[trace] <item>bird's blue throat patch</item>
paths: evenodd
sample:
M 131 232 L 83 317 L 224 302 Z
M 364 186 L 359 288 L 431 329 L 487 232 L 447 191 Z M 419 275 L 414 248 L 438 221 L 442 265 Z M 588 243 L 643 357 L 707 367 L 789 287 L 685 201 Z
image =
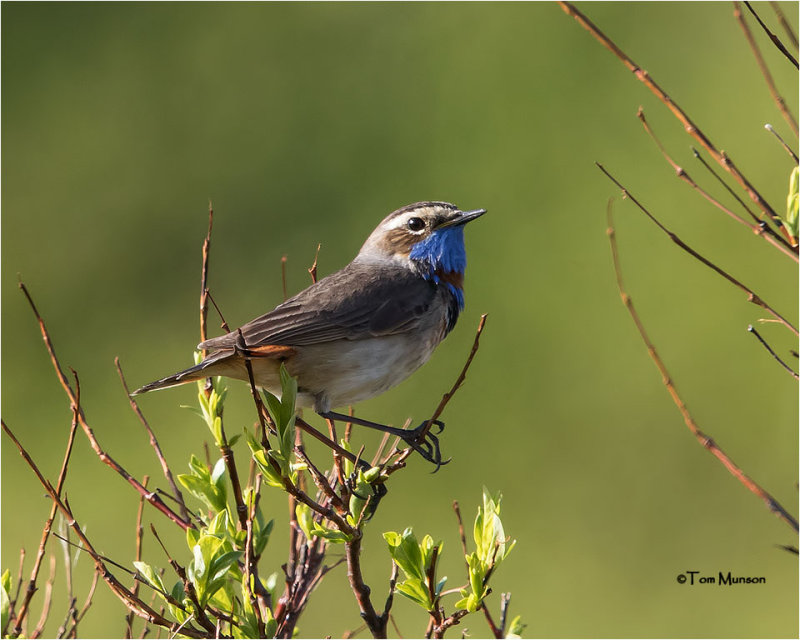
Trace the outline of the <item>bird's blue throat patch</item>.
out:
M 466 255 L 462 225 L 435 231 L 423 240 L 413 245 L 408 257 L 422 266 L 423 277 L 437 284 L 444 284 L 456 298 L 459 310 L 464 308 L 464 299 L 463 290 L 460 285 L 466 266 Z

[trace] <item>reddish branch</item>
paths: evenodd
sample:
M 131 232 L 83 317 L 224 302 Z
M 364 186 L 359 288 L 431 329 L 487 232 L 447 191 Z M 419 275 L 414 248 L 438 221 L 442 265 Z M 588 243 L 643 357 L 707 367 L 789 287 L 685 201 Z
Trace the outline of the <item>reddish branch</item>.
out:
M 710 140 L 691 119 L 650 76 L 648 72 L 642 69 L 632 60 L 607 36 L 571 3 L 560 1 L 558 3 L 562 9 L 595 37 L 601 44 L 615 55 L 673 114 L 683 125 L 688 134 L 695 138 L 724 169 L 729 172 L 790 243 L 794 251 L 798 251 L 796 239 L 792 237 L 776 212 L 739 170 L 728 155 L 723 151 L 718 150 Z
M 755 18 L 764 31 L 778 50 L 786 56 L 794 66 L 797 69 L 799 69 L 798 62 L 795 58 L 786 48 L 777 36 L 770 30 L 751 6 L 750 2 L 745 1 L 744 4 Z M 733 3 L 738 11 L 738 3 Z
M 596 163 L 602 172 L 618 187 L 622 190 L 623 196 L 629 199 L 663 232 L 679 247 L 693 257 L 707 266 L 727 280 L 748 295 L 748 301 L 764 309 L 796 335 L 798 335 L 798 329 L 776 311 L 751 289 L 690 247 L 664 225 L 648 210 L 618 181 L 600 164 Z
M 45 553 L 45 549 L 52 527 L 53 522 L 58 510 L 57 505 L 53 503 L 50 513 L 45 523 L 36 557 L 23 601 L 14 617 L 13 637 L 19 636 L 22 632 L 22 624 L 26 616 L 32 598 L 37 589 L 36 582 Z M 76 401 L 72 408 L 73 416 L 63 461 L 56 485 L 56 492 L 60 496 L 63 489 L 78 423 L 78 408 L 80 404 L 80 386 L 76 375 Z M 3 635 L 6 632 L 4 628 Z
M 741 224 L 749 228 L 754 234 L 762 238 L 798 263 L 798 255 L 793 252 L 785 239 L 781 236 L 777 235 L 773 229 L 767 225 L 750 223 L 712 197 L 693 180 L 687 172 L 670 157 L 648 123 L 640 106 L 637 115 L 645 130 L 659 149 L 666 160 L 673 168 L 678 178 L 685 182 L 703 196 L 707 201 Z M 756 223 L 760 221 L 748 210 Z
M 115 360 L 115 365 L 126 395 L 133 411 L 146 430 L 149 437 L 151 446 L 154 450 L 161 466 L 162 471 L 170 486 L 172 494 L 179 507 L 182 516 L 187 522 L 190 521 L 190 516 L 182 494 L 179 489 L 155 435 L 146 419 L 141 411 L 135 398 L 130 395 L 129 389 L 120 364 L 118 356 Z
M 738 2 L 734 2 L 734 16 L 742 29 L 746 39 L 755 58 L 758 66 L 765 80 L 769 91 L 779 110 L 792 129 L 795 135 L 798 135 L 798 124 L 796 119 L 787 106 L 785 101 L 778 91 L 771 74 L 752 33 L 742 13 Z M 747 2 L 744 3 L 763 27 L 766 28 Z M 770 36 L 774 38 L 773 34 L 767 30 Z M 797 62 L 792 59 L 796 67 Z
M 796 49 L 798 46 L 798 40 L 793 28 L 789 25 L 784 13 L 777 2 L 770 1 L 770 5 L 775 12 L 779 22 L 793 45 Z
M 610 241 L 617 285 L 623 303 L 631 316 L 652 360 L 661 374 L 663 383 L 681 414 L 686 425 L 699 443 L 713 455 L 746 487 L 765 502 L 768 508 L 791 527 L 797 534 L 798 530 L 798 522 L 776 499 L 753 480 L 737 465 L 730 458 L 716 443 L 713 439 L 701 430 L 690 413 L 678 392 L 666 367 L 657 352 L 654 345 L 650 339 L 638 314 L 635 309 L 631 298 L 624 288 L 611 212 L 609 207 L 607 233 Z
M 487 314 L 482 314 L 480 318 L 478 326 L 469 355 L 457 379 L 449 391 L 444 394 L 439 404 L 433 414 L 428 420 L 425 427 L 419 437 L 423 439 L 436 419 L 438 419 L 453 396 L 463 383 L 466 377 L 467 372 L 478 350 L 480 338 L 486 322 Z
M 60 382 L 70 400 L 72 409 L 77 412 L 77 419 L 95 452 L 102 462 L 109 466 L 120 475 L 142 496 L 154 507 L 185 530 L 193 526 L 191 522 L 175 512 L 154 492 L 150 492 L 109 455 L 102 449 L 86 419 L 83 411 L 78 402 L 78 396 L 71 386 L 61 367 L 60 363 L 55 353 L 51 338 L 39 313 L 25 285 L 20 281 L 19 286 L 25 295 L 33 311 L 36 318 L 53 366 Z
M 177 632 L 179 625 L 166 619 L 126 588 L 109 570 L 102 556 L 97 552 L 76 521 L 69 506 L 58 494 L 53 486 L 43 476 L 36 465 L 3 420 L 0 421 L 3 430 L 15 445 L 24 459 L 57 507 L 64 515 L 68 525 L 76 535 L 86 552 L 93 558 L 98 572 L 115 595 L 123 602 L 125 606 L 150 623 L 170 629 L 173 633 Z M 205 635 L 193 627 L 186 625 L 180 629 L 180 634 L 195 638 L 201 638 Z

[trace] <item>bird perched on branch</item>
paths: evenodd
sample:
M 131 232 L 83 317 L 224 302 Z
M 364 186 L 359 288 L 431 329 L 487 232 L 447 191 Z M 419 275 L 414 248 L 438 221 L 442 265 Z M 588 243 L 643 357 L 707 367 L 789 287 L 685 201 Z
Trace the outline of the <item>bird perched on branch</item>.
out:
M 270 311 L 230 333 L 202 342 L 197 348 L 207 350 L 208 356 L 199 364 L 141 387 L 133 395 L 215 376 L 249 380 L 245 360 L 249 360 L 255 384 L 279 396 L 281 390 L 279 372 L 281 363 L 298 382 L 297 406 L 310 407 L 324 418 L 340 419 L 397 435 L 430 461 L 441 464 L 438 441 L 423 422 L 417 429 L 403 430 L 331 411 L 378 395 L 403 381 L 428 360 L 435 348 L 453 328 L 464 305 L 463 281 L 466 264 L 463 225 L 486 213 L 484 209 L 462 211 L 447 202 L 420 202 L 400 208 L 386 217 L 369 236 L 356 257 L 346 267 L 322 279 Z

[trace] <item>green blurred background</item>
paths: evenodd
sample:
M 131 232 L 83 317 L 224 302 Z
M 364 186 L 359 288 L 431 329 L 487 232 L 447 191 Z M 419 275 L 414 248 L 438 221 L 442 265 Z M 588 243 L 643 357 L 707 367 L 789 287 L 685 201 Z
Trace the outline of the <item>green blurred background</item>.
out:
M 618 297 L 605 230 L 606 199 L 614 195 L 620 250 L 629 292 L 697 421 L 742 467 L 796 515 L 798 463 L 797 386 L 744 329 L 765 315 L 736 290 L 673 246 L 593 166 L 599 160 L 683 239 L 742 279 L 796 323 L 798 285 L 795 264 L 711 207 L 676 178 L 634 116 L 639 104 L 673 156 L 717 197 L 731 201 L 691 157 L 690 139 L 666 109 L 619 63 L 555 4 L 453 3 L 436 4 L 4 3 L 2 7 L 2 416 L 52 480 L 58 473 L 71 415 L 16 280 L 21 273 L 47 322 L 64 365 L 79 371 L 86 414 L 101 444 L 131 472 L 165 485 L 143 430 L 129 408 L 112 363 L 118 355 L 132 387 L 187 366 L 197 339 L 200 254 L 210 198 L 216 211 L 209 286 L 231 325 L 243 323 L 281 301 L 280 259 L 286 255 L 290 293 L 304 288 L 318 242 L 321 276 L 346 265 L 379 220 L 399 205 L 440 198 L 490 213 L 468 229 L 467 305 L 458 327 L 424 368 L 398 388 L 357 408 L 362 415 L 397 423 L 427 417 L 455 378 L 468 352 L 481 312 L 490 314 L 481 346 L 465 385 L 446 409 L 442 448 L 454 460 L 435 475 L 418 459 L 396 479 L 366 533 L 366 580 L 382 602 L 391 564 L 380 532 L 411 527 L 445 541 L 444 571 L 453 587 L 463 582 L 463 565 L 451 503 L 456 498 L 471 522 L 484 485 L 503 494 L 505 529 L 519 544 L 494 577 L 490 605 L 496 612 L 500 591 L 512 591 L 511 615 L 522 614 L 529 637 L 784 637 L 797 635 L 797 560 L 775 545 L 797 543 L 789 529 L 695 442 L 681 420 Z M 762 125 L 770 121 L 794 146 L 727 3 L 585 3 L 580 7 L 669 92 L 782 212 L 792 163 Z M 133 557 L 137 495 L 96 457 L 79 433 L 66 488 L 74 510 L 100 551 L 128 565 Z M 2 439 L 2 565 L 16 571 L 20 546 L 31 562 L 50 503 L 14 449 Z M 174 469 L 183 472 L 190 453 L 202 455 L 203 423 L 179 405 L 195 403 L 195 389 L 184 387 L 140 399 Z M 340 635 L 361 622 L 342 567 L 328 575 L 298 626 L 302 636 Z M 80 633 L 90 638 L 123 634 L 123 608 L 102 584 Z M 797 73 L 752 23 L 775 79 L 797 114 Z M 263 564 L 277 570 L 286 557 L 285 499 L 274 491 L 262 503 L 278 523 Z M 689 570 L 766 577 L 767 585 L 679 586 L 676 575 Z M 229 433 L 253 422 L 246 385 L 233 383 L 225 413 Z M 394 614 L 405 637 L 422 634 L 426 617 L 401 597 Z M 144 511 L 180 558 L 182 539 L 154 509 Z M 796 344 L 787 331 L 768 323 L 761 331 L 783 355 Z M 63 570 L 60 566 L 49 634 L 64 620 Z M 81 602 L 93 567 L 86 556 L 79 561 L 77 594 Z M 161 567 L 167 561 L 148 535 L 144 558 Z M 489 633 L 477 614 L 462 623 L 473 637 Z M 378 439 L 358 431 L 356 440 L 373 449 Z M 768 21 L 779 30 L 767 4 L 757 5 Z M 797 3 L 782 5 L 796 26 Z

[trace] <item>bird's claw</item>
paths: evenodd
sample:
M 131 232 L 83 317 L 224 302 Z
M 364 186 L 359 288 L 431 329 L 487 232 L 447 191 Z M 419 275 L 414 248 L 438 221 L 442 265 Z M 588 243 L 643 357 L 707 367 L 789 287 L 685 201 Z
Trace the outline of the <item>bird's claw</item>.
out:
M 434 425 L 438 428 L 437 434 L 442 432 L 444 428 L 444 423 L 438 420 L 430 420 L 422 423 L 414 429 L 407 431 L 407 435 L 402 436 L 403 440 L 424 459 L 432 463 L 436 466 L 434 472 L 438 471 L 441 466 L 450 462 L 451 459 L 443 460 L 441 454 L 438 437 L 432 433 L 427 424 Z

